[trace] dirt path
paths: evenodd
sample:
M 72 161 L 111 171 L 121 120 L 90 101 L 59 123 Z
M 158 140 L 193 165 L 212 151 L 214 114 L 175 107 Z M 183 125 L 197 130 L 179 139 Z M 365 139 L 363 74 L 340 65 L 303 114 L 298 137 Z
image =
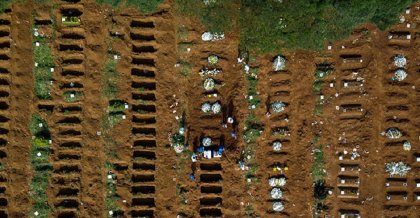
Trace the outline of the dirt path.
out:
M 33 75 L 32 73 L 33 67 L 31 56 L 32 52 L 31 31 L 31 5 L 14 5 L 12 8 L 12 13 L 1 15 L 8 33 L 7 39 L 11 39 L 9 47 L 10 49 L 6 54 L 11 59 L 1 60 L 2 70 L 1 76 L 10 86 L 5 90 L 10 90 L 7 95 L 3 97 L 2 102 L 9 112 L 3 109 L 2 112 L 6 112 L 3 116 L 9 120 L 2 129 L 2 134 L 6 131 L 10 134 L 2 136 L 2 146 L 7 147 L 7 163 L 6 167 L 7 176 L 3 175 L 1 181 L 7 183 L 6 190 L 7 198 L 2 194 L 2 198 L 3 205 L 8 207 L 0 211 L 3 215 L 6 214 L 11 217 L 23 217 L 28 214 L 30 206 L 30 200 L 28 194 L 29 190 L 30 176 L 32 172 L 29 160 L 31 141 L 31 136 L 28 129 L 28 125 L 31 115 L 31 111 L 32 107 L 27 105 L 33 105 Z
M 108 57 L 107 51 L 108 47 L 106 39 L 108 35 L 107 26 L 105 16 L 97 5 L 93 2 L 86 2 L 84 5 L 83 14 L 81 18 L 85 27 L 86 37 L 85 41 L 84 54 L 86 58 L 85 66 L 84 91 L 84 100 L 83 104 L 84 108 L 83 115 L 84 119 L 82 125 L 85 132 L 83 136 L 84 144 L 81 163 L 83 168 L 81 179 L 81 198 L 83 205 L 80 217 L 99 217 L 103 216 L 105 209 L 105 199 L 103 194 L 105 191 L 105 181 L 106 175 L 103 170 L 105 161 L 104 148 L 104 143 L 100 135 L 102 118 L 108 103 L 101 97 L 102 89 L 101 85 L 103 69 L 105 62 Z M 100 20 L 97 16 L 101 16 Z

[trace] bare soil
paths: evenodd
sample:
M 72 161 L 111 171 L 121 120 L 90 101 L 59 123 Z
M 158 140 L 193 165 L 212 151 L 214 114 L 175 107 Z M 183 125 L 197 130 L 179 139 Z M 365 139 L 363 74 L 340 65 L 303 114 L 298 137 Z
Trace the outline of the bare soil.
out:
M 0 15 L 1 27 L 7 29 L 10 46 L 1 49 L 11 58 L 0 62 L 1 90 L 9 90 L 0 100 L 8 106 L 0 111 L 5 120 L 1 127 L 6 133 L 0 135 L 1 162 L 7 168 L 0 173 L 0 203 L 0 217 L 27 217 L 31 207 L 31 200 L 28 193 L 33 172 L 30 165 L 31 136 L 28 127 L 31 114 L 38 112 L 47 120 L 52 136 L 52 152 L 49 158 L 53 168 L 47 192 L 52 211 L 49 217 L 109 217 L 106 207 L 107 161 L 115 164 L 117 203 L 119 210 L 114 212 L 113 217 L 239 217 L 312 217 L 314 204 L 312 170 L 315 149 L 322 143 L 324 153 L 326 180 L 331 192 L 324 201 L 329 208 L 314 217 L 339 217 L 343 214 L 359 214 L 363 217 L 419 217 L 420 156 L 419 138 L 420 132 L 420 4 L 413 5 L 405 15 L 405 21 L 382 32 L 368 23 L 359 27 L 347 39 L 326 45 L 324 51 L 318 52 L 299 50 L 282 52 L 288 63 L 284 71 L 273 72 L 272 62 L 277 54 L 258 56 L 249 66 L 259 69 L 257 90 L 262 103 L 254 111 L 264 128 L 256 143 L 254 156 L 257 164 L 256 181 L 248 182 L 238 164 L 246 145 L 243 139 L 246 118 L 251 111 L 248 107 L 246 92 L 248 87 L 242 64 L 237 62 L 240 41 L 238 32 L 226 32 L 224 41 L 203 42 L 200 35 L 206 30 L 197 19 L 179 16 L 173 9 L 174 1 L 168 1 L 161 5 L 159 11 L 150 15 L 140 15 L 133 8 L 115 9 L 98 5 L 92 0 L 58 1 L 46 6 L 30 4 L 15 4 L 8 13 Z M 34 95 L 31 9 L 37 10 L 39 20 L 55 19 L 55 25 L 47 25 L 40 30 L 54 39 L 51 45 L 56 61 L 53 77 L 52 100 L 40 101 Z M 115 142 L 115 157 L 107 154 L 109 142 L 103 136 L 101 124 L 110 99 L 103 96 L 103 70 L 111 49 L 121 56 L 116 68 L 119 74 L 117 99 L 128 103 L 129 107 L 125 112 L 126 118 L 111 128 L 110 135 Z M 170 146 L 170 136 L 179 130 L 179 121 L 184 114 L 186 138 L 190 151 L 197 149 L 203 136 L 211 136 L 216 144 L 223 143 L 226 148 L 222 158 L 201 159 L 192 164 L 190 153 L 176 154 Z M 204 79 L 197 73 L 207 65 L 208 55 L 217 55 L 219 59 L 218 67 L 224 71 L 215 77 L 217 96 L 209 97 L 203 88 Z M 268 178 L 284 175 L 288 182 L 283 189 L 285 210 L 280 213 L 273 211 Z M 385 162 L 402 161 L 410 165 L 412 169 L 406 177 L 391 177 L 385 173 Z M 390 80 L 394 72 L 393 57 L 402 53 L 407 59 L 407 78 L 400 82 Z M 322 78 L 322 98 L 313 92 L 316 68 L 327 64 L 333 72 Z M 80 15 L 81 25 L 72 28 L 61 25 L 61 18 L 67 10 Z M 223 113 L 207 116 L 201 112 L 201 104 L 207 101 L 221 103 Z M 74 103 L 64 102 L 63 93 L 70 90 L 83 92 L 82 101 Z M 403 131 L 402 138 L 391 140 L 380 134 L 393 126 Z M 273 114 L 269 107 L 273 101 L 287 102 L 287 109 L 281 114 Z M 191 65 L 189 76 L 182 75 L 177 64 L 182 59 Z M 272 130 L 279 127 L 289 128 L 290 135 L 283 137 L 273 136 Z M 274 152 L 272 146 L 274 140 L 282 140 L 282 152 Z M 410 151 L 404 151 L 402 145 L 406 139 L 413 145 Z M 322 102 L 322 114 L 315 115 L 314 110 L 318 102 Z M 181 38 L 179 28 L 184 25 L 188 31 L 186 38 Z M 66 124 L 60 121 L 70 117 L 81 122 Z M 355 150 L 360 156 L 352 160 L 348 154 Z M 273 171 L 276 165 L 287 166 L 287 170 Z M 224 127 L 228 117 L 233 117 L 235 122 Z M 186 44 L 190 51 L 182 51 L 180 43 Z M 316 134 L 320 136 L 319 143 L 311 143 Z M 111 37 L 116 31 L 120 34 L 110 43 Z M 66 87 L 72 81 L 77 87 Z M 78 61 L 70 64 L 65 64 L 74 59 Z M 193 173 L 195 180 L 189 178 Z

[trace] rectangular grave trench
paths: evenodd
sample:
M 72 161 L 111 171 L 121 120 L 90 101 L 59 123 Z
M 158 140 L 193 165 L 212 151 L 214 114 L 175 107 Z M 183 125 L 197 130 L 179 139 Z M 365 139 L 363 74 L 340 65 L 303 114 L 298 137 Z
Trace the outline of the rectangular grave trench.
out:
M 130 27 L 135 28 L 155 28 L 155 26 L 154 22 L 150 21 L 146 21 L 132 20 L 130 26 Z
M 154 41 L 157 39 L 153 36 L 155 35 L 151 35 L 141 34 L 131 32 L 130 34 L 130 38 L 133 40 L 138 41 Z
M 200 168 L 201 170 L 212 171 L 221 171 L 222 169 L 222 165 L 219 163 L 200 163 Z
M 139 151 L 134 151 L 133 153 L 133 157 L 134 159 L 138 158 L 142 158 L 151 160 L 155 160 L 156 159 L 156 155 L 154 151 L 149 151 L 141 150 Z
M 155 148 L 156 146 L 156 141 L 154 140 L 138 140 L 134 141 L 134 147 L 152 148 Z
M 201 208 L 200 211 L 200 216 L 205 217 L 220 217 L 222 216 L 222 212 L 220 208 Z
M 139 77 L 150 78 L 155 78 L 155 72 L 150 70 L 134 68 L 132 68 L 131 71 L 131 75 Z
M 131 216 L 134 217 L 154 217 L 154 210 L 132 210 L 131 212 Z
M 145 124 L 154 124 L 156 123 L 156 119 L 155 117 L 151 117 L 139 116 L 133 115 L 132 120 L 132 122 L 136 123 Z
M 131 205 L 134 206 L 142 206 L 155 207 L 155 202 L 154 198 L 138 198 L 134 197 L 132 200 Z
M 212 194 L 218 194 L 222 193 L 222 187 L 220 186 L 202 186 L 200 187 L 201 193 Z
M 139 182 L 154 182 L 155 180 L 154 175 L 152 174 L 144 174 L 140 175 L 136 174 L 138 175 L 132 175 L 132 182 L 136 183 Z
M 155 192 L 155 186 L 145 185 L 141 185 L 137 186 L 132 186 L 131 188 L 131 192 L 133 195 L 140 194 L 154 194 Z
M 56 196 L 56 197 L 63 196 L 78 196 L 79 192 L 79 189 L 73 188 L 60 188 Z
M 222 204 L 222 198 L 220 197 L 204 197 L 200 198 L 200 205 L 211 206 L 217 206 Z
M 55 207 L 62 208 L 79 208 L 79 204 L 80 204 L 78 200 L 74 199 L 64 199 L 60 201 L 58 202 L 60 203 L 55 204 Z
M 201 182 L 214 183 L 222 181 L 222 177 L 221 174 L 208 174 L 204 173 L 200 175 L 200 180 Z
M 154 171 L 155 170 L 155 166 L 154 164 L 142 163 L 135 163 L 137 162 L 133 163 L 133 169 L 136 170 L 150 170 Z

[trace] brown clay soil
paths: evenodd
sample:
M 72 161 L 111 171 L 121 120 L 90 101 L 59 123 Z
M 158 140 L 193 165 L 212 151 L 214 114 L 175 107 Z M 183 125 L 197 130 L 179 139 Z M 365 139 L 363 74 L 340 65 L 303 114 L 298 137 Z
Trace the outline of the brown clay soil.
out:
M 340 217 L 344 214 L 358 214 L 362 217 L 397 217 L 418 218 L 420 213 L 420 151 L 420 15 L 419 4 L 412 6 L 404 22 L 382 31 L 369 24 L 361 25 L 346 39 L 326 46 L 325 51 L 315 52 L 300 50 L 282 52 L 287 61 L 286 70 L 273 72 L 272 62 L 276 54 L 259 56 L 249 66 L 259 69 L 257 90 L 262 103 L 254 112 L 265 129 L 255 143 L 254 156 L 257 166 L 255 181 L 248 182 L 238 164 L 246 145 L 242 137 L 246 119 L 250 111 L 246 97 L 247 83 L 242 64 L 237 62 L 239 42 L 239 34 L 235 32 L 227 32 L 224 40 L 213 42 L 203 42 L 200 35 L 206 30 L 197 20 L 176 15 L 172 1 L 164 2 L 157 13 L 145 16 L 130 8 L 117 10 L 98 5 L 92 0 L 56 1 L 49 5 L 17 4 L 0 16 L 1 26 L 11 44 L 0 50 L 9 57 L 0 59 L 1 99 L 0 159 L 6 170 L 0 172 L 0 217 L 27 217 L 31 208 L 31 200 L 28 193 L 33 173 L 30 163 L 31 136 L 28 127 L 31 114 L 39 112 L 48 123 L 52 137 L 52 151 L 49 159 L 53 168 L 47 192 L 51 213 L 49 217 L 109 217 L 106 205 L 107 176 L 106 161 L 115 164 L 116 187 L 118 211 L 114 211 L 114 217 L 272 217 L 312 217 L 314 204 L 311 170 L 315 151 L 319 144 L 323 145 L 326 175 L 325 180 L 331 191 L 325 201 L 328 208 L 314 217 Z M 31 19 L 31 10 L 36 10 L 38 20 L 55 20 L 56 26 L 49 24 L 39 30 L 52 37 L 51 47 L 56 60 L 50 100 L 38 100 L 33 93 L 33 61 Z M 116 67 L 119 75 L 117 99 L 128 102 L 129 108 L 123 112 L 127 117 L 105 133 L 101 125 L 110 101 L 103 94 L 103 70 L 110 48 L 121 57 Z M 197 149 L 203 136 L 211 136 L 216 144 L 223 143 L 226 149 L 222 158 L 200 159 L 193 164 L 188 153 L 176 154 L 170 146 L 170 136 L 179 129 L 179 119 L 184 116 L 187 142 L 190 150 Z M 207 63 L 208 55 L 217 55 L 222 73 L 215 76 L 217 97 L 208 97 L 203 88 L 203 79 L 198 73 Z M 283 188 L 284 212 L 273 212 L 268 179 L 280 175 L 287 177 L 287 183 Z M 408 78 L 398 83 L 390 79 L 394 71 L 393 58 L 397 54 L 403 54 L 407 59 Z M 413 168 L 406 177 L 390 177 L 385 173 L 384 164 L 393 161 L 403 161 Z M 322 78 L 322 98 L 313 92 L 316 68 L 327 65 L 333 72 Z M 201 112 L 201 104 L 207 101 L 221 103 L 223 112 L 219 115 L 208 116 Z M 61 25 L 61 16 L 70 10 L 82 19 L 82 24 L 71 28 Z M 80 102 L 70 103 L 63 101 L 63 93 L 70 90 L 84 92 Z M 402 138 L 391 140 L 380 134 L 393 126 L 403 131 Z M 274 101 L 282 101 L 288 104 L 286 110 L 280 114 L 271 113 L 270 104 Z M 177 64 L 181 59 L 192 65 L 188 76 L 181 75 Z M 287 128 L 291 134 L 281 138 L 273 136 L 272 129 Z M 274 152 L 272 146 L 274 140 L 281 140 L 283 145 L 281 152 Z M 188 31 L 188 37 L 180 39 L 179 29 L 183 25 Z M 313 115 L 317 103 L 322 102 L 322 115 Z M 404 151 L 402 145 L 407 139 L 412 145 L 411 151 Z M 234 117 L 235 123 L 222 127 L 229 116 Z M 352 160 L 348 154 L 355 150 L 360 156 Z M 186 44 L 190 51 L 182 51 L 180 43 Z M 316 134 L 321 136 L 316 144 L 311 143 Z M 282 171 L 273 171 L 276 165 L 284 166 Z M 112 144 L 115 156 L 107 154 Z M 238 134 L 236 141 L 231 135 L 232 131 Z M 66 119 L 75 123 L 65 124 Z M 195 181 L 188 177 L 195 174 Z

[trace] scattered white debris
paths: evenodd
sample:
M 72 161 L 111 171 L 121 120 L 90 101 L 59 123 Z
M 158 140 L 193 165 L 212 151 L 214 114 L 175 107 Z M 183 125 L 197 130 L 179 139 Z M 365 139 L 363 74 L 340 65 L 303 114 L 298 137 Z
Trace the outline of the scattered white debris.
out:
M 273 70 L 276 71 L 284 70 L 286 66 L 286 60 L 282 55 L 281 57 L 280 55 L 276 57 L 273 63 Z
M 399 19 L 400 23 L 404 23 L 405 21 L 405 16 L 401 15 L 400 15 Z
M 286 106 L 283 102 L 280 101 L 276 101 L 272 103 L 271 106 L 272 110 L 276 113 L 279 113 L 284 111 Z
M 210 112 L 211 108 L 211 104 L 207 102 L 206 102 L 202 104 L 201 108 L 202 112 L 206 113 Z
M 215 83 L 214 79 L 210 78 L 207 78 L 204 82 L 204 88 L 206 91 L 210 91 L 214 89 L 215 87 Z
M 218 1 L 214 0 L 203 0 L 203 3 L 207 6 L 212 5 L 210 4 L 214 4 Z
M 399 69 L 395 71 L 393 79 L 397 80 L 398 81 L 403 81 L 407 76 L 407 75 L 406 71 L 402 69 Z
M 393 162 L 389 163 L 386 163 L 385 166 L 385 171 L 390 174 L 390 176 L 398 175 L 399 176 L 404 176 L 412 169 L 408 165 L 402 162 L 397 162 L 399 163 Z
M 272 187 L 281 187 L 285 185 L 286 183 L 286 178 L 282 177 L 278 178 L 270 178 L 269 181 L 269 185 Z
M 409 141 L 405 141 L 403 144 L 403 150 L 408 151 L 412 150 L 411 149 L 411 143 Z
M 388 138 L 393 139 L 397 139 L 401 137 L 402 135 L 401 131 L 399 129 L 395 128 L 389 128 L 386 132 L 385 134 Z
M 280 141 L 277 141 L 273 142 L 273 150 L 276 151 L 280 151 L 282 147 L 282 143 Z
M 405 67 L 405 66 L 407 62 L 406 57 L 403 55 L 399 54 L 394 57 L 394 62 L 395 66 L 402 68 Z
M 282 202 L 273 202 L 273 210 L 277 212 L 280 212 L 284 210 L 284 206 Z
M 271 198 L 274 199 L 281 199 L 283 197 L 283 193 L 280 188 L 274 188 L 272 189 L 270 195 L 271 193 Z
M 208 59 L 208 63 L 211 65 L 216 65 L 217 64 L 219 59 L 218 56 L 214 55 L 210 55 L 207 59 Z
M 217 41 L 222 40 L 226 37 L 225 36 L 223 32 L 218 33 L 204 32 L 202 35 L 202 40 L 205 41 Z
M 212 112 L 215 114 L 219 114 L 221 111 L 221 104 L 219 102 L 215 102 L 211 107 Z
M 331 50 L 332 48 L 332 46 L 330 44 L 328 47 L 328 50 Z
M 204 139 L 203 137 L 202 144 L 204 147 L 208 147 L 211 146 L 212 142 L 212 139 L 209 137 L 205 137 Z

